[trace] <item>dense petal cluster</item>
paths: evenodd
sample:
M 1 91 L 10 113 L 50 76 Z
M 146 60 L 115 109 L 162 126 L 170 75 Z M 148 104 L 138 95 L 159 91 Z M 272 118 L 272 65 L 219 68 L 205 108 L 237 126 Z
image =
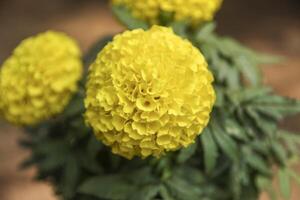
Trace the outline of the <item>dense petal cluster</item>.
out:
M 130 159 L 134 156 L 146 157 L 150 155 L 158 157 L 165 152 L 185 147 L 194 142 L 195 137 L 199 135 L 208 122 L 215 99 L 215 93 L 212 85 L 213 77 L 202 54 L 190 42 L 175 35 L 171 29 L 154 25 L 150 30 L 146 31 L 139 29 L 131 31 L 127 31 L 122 34 L 115 36 L 114 40 L 105 47 L 98 55 L 96 60 L 90 68 L 85 103 L 86 111 L 85 115 L 87 123 L 93 128 L 98 139 L 102 140 L 104 144 L 111 146 L 113 152 Z
M 223 0 L 112 0 L 113 5 L 121 5 L 125 6 L 132 11 L 133 15 L 138 18 L 145 20 L 153 24 L 158 24 L 161 12 L 166 12 L 174 14 L 174 20 L 178 21 L 182 20 L 186 20 L 194 24 L 198 24 L 203 22 L 212 20 L 216 12 L 220 7 Z
M 32 125 L 49 118 L 53 115 L 61 112 L 68 103 L 73 94 L 77 89 L 77 83 L 81 76 L 82 70 L 81 54 L 78 46 L 73 40 L 63 33 L 49 31 L 26 39 L 14 50 L 12 55 L 4 62 L 0 72 L 0 109 L 1 115 L 9 121 L 16 124 L 23 125 Z

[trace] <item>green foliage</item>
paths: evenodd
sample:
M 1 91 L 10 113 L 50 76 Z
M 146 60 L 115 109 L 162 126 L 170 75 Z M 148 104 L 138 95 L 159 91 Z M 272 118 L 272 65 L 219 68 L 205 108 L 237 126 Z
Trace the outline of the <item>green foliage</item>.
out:
M 63 114 L 55 119 L 33 128 L 28 128 L 28 136 L 20 144 L 32 151 L 30 158 L 24 162 L 24 168 L 35 164 L 38 169 L 38 179 L 51 181 L 57 192 L 63 199 L 88 200 L 151 200 L 155 199 L 174 200 L 250 200 L 257 199 L 261 191 L 266 190 L 274 200 L 277 194 L 272 188 L 273 166 L 277 166 L 280 182 L 281 194 L 288 199 L 290 195 L 290 179 L 300 182 L 299 176 L 289 168 L 289 161 L 299 153 L 300 136 L 278 128 L 278 123 L 286 117 L 300 112 L 300 102 L 274 94 L 272 90 L 261 85 L 261 76 L 258 65 L 271 60 L 269 56 L 262 56 L 246 48 L 232 39 L 219 37 L 214 31 L 214 24 L 208 24 L 199 29 L 192 29 L 183 22 L 171 24 L 177 33 L 193 42 L 204 54 L 215 77 L 215 85 L 217 96 L 217 100 L 210 123 L 194 144 L 189 147 L 173 153 L 169 153 L 160 159 L 152 158 L 127 160 L 112 154 L 109 149 L 95 139 L 91 130 L 85 124 L 82 116 L 84 92 L 83 88 L 74 98 Z M 131 28 L 141 27 L 146 28 L 145 24 L 135 20 L 124 8 L 114 7 L 114 12 L 122 19 L 124 24 Z M 108 37 L 96 44 L 85 58 L 86 66 L 90 64 L 100 50 L 113 37 Z M 84 85 L 85 77 L 81 84 Z
M 126 8 L 123 6 L 112 6 L 112 10 L 114 14 L 121 23 L 126 27 L 131 30 L 134 29 L 140 28 L 144 29 L 148 29 L 149 27 L 149 25 L 145 22 L 141 20 L 137 19 L 133 17 L 131 12 Z
M 289 199 L 290 197 L 291 190 L 290 185 L 290 181 L 288 172 L 286 168 L 283 168 L 279 170 L 279 179 L 280 189 L 282 194 L 285 199 Z
M 212 133 L 210 130 L 210 127 L 207 127 L 203 134 L 202 132 L 201 140 L 203 148 L 204 155 L 204 160 L 205 170 L 207 174 L 211 174 L 213 171 L 216 165 L 218 154 L 218 150 L 217 145 L 213 138 Z

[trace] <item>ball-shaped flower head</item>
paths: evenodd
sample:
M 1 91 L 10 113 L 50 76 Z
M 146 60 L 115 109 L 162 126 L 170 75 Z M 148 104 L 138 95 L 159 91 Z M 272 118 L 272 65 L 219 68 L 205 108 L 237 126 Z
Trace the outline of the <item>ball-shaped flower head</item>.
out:
M 131 31 L 127 31 L 122 34 L 115 36 L 114 40 L 105 47 L 98 55 L 96 60 L 90 68 L 87 86 L 87 95 L 85 101 L 86 111 L 85 115 L 87 123 L 93 128 L 97 138 L 112 148 L 113 153 L 121 155 L 129 159 L 135 156 L 146 157 L 150 155 L 158 157 L 167 151 L 172 151 L 182 147 L 186 147 L 194 142 L 195 137 L 199 135 L 208 122 L 215 99 L 215 93 L 212 85 L 213 77 L 202 54 L 190 42 L 175 35 L 171 29 L 154 25 L 150 30 L 146 31 L 139 29 Z
M 49 119 L 51 116 L 62 112 L 65 107 L 68 103 L 73 94 L 77 89 L 77 81 L 81 78 L 82 70 L 81 54 L 77 44 L 69 37 L 62 33 L 49 31 L 24 40 L 19 45 L 13 52 L 11 56 L 4 62 L 0 72 L 0 112 L 9 122 L 20 125 L 33 125 L 43 120 Z
M 159 24 L 159 17 L 162 12 L 166 12 L 174 14 L 174 20 L 177 21 L 185 20 L 190 22 L 190 24 L 195 25 L 200 24 L 204 22 L 212 20 L 216 12 L 220 7 L 223 0 L 112 0 L 112 5 L 121 5 L 127 7 L 132 12 L 134 16 L 140 19 L 145 20 L 152 24 Z

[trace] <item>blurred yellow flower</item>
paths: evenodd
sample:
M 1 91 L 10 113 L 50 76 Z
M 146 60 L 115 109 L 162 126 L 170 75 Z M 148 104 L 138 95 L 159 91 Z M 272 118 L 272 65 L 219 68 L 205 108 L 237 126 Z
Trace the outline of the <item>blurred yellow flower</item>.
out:
M 151 24 L 155 24 L 159 23 L 159 19 L 161 12 L 166 12 L 174 14 L 174 20 L 177 21 L 185 20 L 189 21 L 193 25 L 202 23 L 203 22 L 212 20 L 216 12 L 221 6 L 223 0 L 112 0 L 112 5 L 122 5 L 130 9 L 135 17 L 145 20 L 151 23 Z
M 85 115 L 87 123 L 92 127 L 98 139 L 112 148 L 113 153 L 121 155 L 129 159 L 135 156 L 146 157 L 150 155 L 159 157 L 166 151 L 173 151 L 181 147 L 185 147 L 194 142 L 196 136 L 199 135 L 208 122 L 211 110 L 215 101 L 215 93 L 212 85 L 213 77 L 202 54 L 190 42 L 175 35 L 171 29 L 154 25 L 150 30 L 146 31 L 139 29 L 131 31 L 127 31 L 122 34 L 115 36 L 114 40 L 110 43 L 98 54 L 97 58 L 90 68 L 85 102 L 86 111 Z
M 73 94 L 77 89 L 77 81 L 81 78 L 82 70 L 81 53 L 76 43 L 69 37 L 62 33 L 49 31 L 26 39 L 14 50 L 12 55 L 4 62 L 0 72 L 0 112 L 2 116 L 12 123 L 20 125 L 33 125 L 63 111 Z

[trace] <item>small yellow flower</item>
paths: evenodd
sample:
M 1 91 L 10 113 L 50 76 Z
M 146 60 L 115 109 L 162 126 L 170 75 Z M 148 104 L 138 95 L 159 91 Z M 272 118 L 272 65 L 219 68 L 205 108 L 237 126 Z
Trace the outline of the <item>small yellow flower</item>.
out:
M 208 21 L 212 20 L 216 12 L 221 6 L 223 0 L 112 0 L 112 5 L 122 5 L 130 9 L 135 17 L 145 20 L 153 24 L 159 24 L 159 17 L 162 12 L 166 12 L 174 14 L 174 20 L 177 21 L 185 20 L 189 21 L 193 25 L 202 23 Z
M 154 25 L 150 30 L 146 31 L 139 29 L 125 32 L 119 35 L 100 52 L 91 67 L 89 73 L 85 103 L 86 110 L 85 117 L 88 124 L 92 127 L 97 138 L 112 148 L 112 152 L 130 159 L 135 156 L 146 157 L 150 155 L 158 157 L 167 151 L 173 151 L 191 144 L 207 124 L 209 120 L 211 110 L 215 101 L 215 93 L 212 85 L 213 77 L 202 54 L 190 42 L 175 35 L 171 29 Z
M 76 43 L 65 34 L 56 32 L 49 31 L 26 39 L 14 50 L 12 55 L 4 62 L 0 72 L 0 112 L 9 122 L 20 125 L 33 125 L 63 111 L 73 94 L 77 89 L 77 81 L 81 78 L 82 70 L 81 53 Z

